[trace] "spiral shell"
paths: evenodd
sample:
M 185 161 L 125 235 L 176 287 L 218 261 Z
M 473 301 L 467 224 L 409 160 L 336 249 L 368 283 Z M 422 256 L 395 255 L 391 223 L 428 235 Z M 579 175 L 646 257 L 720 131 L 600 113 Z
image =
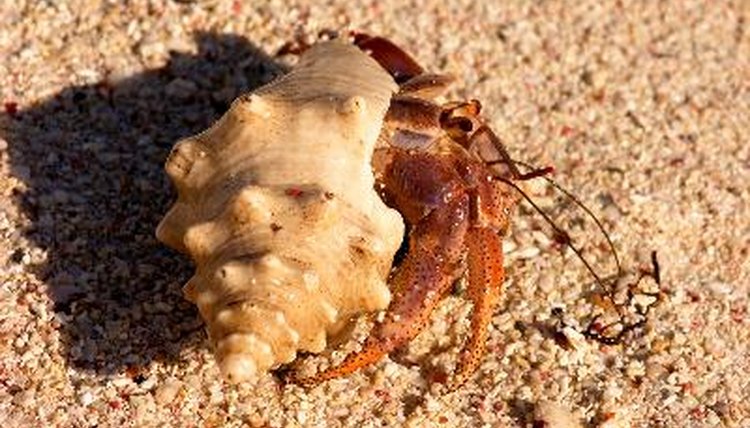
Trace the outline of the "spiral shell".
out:
M 386 282 L 393 255 L 401 243 L 404 227 L 399 214 L 385 206 L 374 189 L 371 157 L 391 96 L 397 88 L 391 77 L 371 58 L 353 46 L 332 40 L 312 47 L 289 74 L 234 101 L 229 111 L 206 131 L 176 143 L 164 167 L 177 190 L 178 198 L 156 230 L 159 241 L 191 256 L 197 271 L 183 288 L 186 298 L 197 305 L 206 325 L 220 369 L 229 382 L 240 382 L 294 359 L 297 351 L 320 352 L 325 348 L 328 335 L 337 333 L 356 313 L 385 309 L 391 298 Z

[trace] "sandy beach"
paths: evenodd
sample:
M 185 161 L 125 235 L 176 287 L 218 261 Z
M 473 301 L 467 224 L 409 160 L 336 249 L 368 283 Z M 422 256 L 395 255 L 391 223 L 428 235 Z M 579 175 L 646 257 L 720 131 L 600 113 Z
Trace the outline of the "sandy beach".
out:
M 11 427 L 395 427 L 750 427 L 750 162 L 750 1 L 537 1 L 475 2 L 467 0 L 395 2 L 243 2 L 238 0 L 22 1 L 0 3 L 0 425 Z M 221 380 L 196 309 L 182 297 L 181 287 L 194 271 L 188 259 L 157 242 L 153 231 L 175 197 L 162 165 L 175 141 L 207 128 L 225 112 L 232 100 L 286 72 L 297 58 L 276 53 L 290 40 L 314 41 L 321 31 L 352 29 L 386 37 L 408 50 L 428 70 L 457 76 L 447 99 L 480 99 L 485 117 L 516 160 L 555 167 L 554 178 L 596 213 L 614 242 L 626 271 L 651 269 L 650 254 L 656 251 L 661 272 L 660 299 L 644 324 L 616 344 L 604 345 L 581 334 L 594 311 L 592 276 L 573 254 L 555 243 L 541 218 L 527 205 L 520 208 L 505 243 L 506 289 L 489 330 L 488 351 L 476 375 L 460 390 L 445 394 L 438 380 L 450 376 L 469 329 L 470 304 L 458 289 L 433 313 L 431 325 L 407 347 L 361 372 L 308 389 L 282 382 L 271 372 L 252 384 L 230 386 Z M 581 212 L 545 186 L 529 184 L 530 195 L 569 227 L 598 272 L 611 272 L 613 264 L 601 234 Z M 363 317 L 348 340 L 309 360 L 310 365 L 343 358 L 365 338 L 369 324 Z M 565 327 L 554 314 L 563 312 Z

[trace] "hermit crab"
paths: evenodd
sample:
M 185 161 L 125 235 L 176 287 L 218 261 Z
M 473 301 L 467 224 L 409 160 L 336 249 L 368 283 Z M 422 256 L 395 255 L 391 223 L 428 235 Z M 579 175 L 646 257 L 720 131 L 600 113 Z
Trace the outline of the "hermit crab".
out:
M 426 73 L 411 57 L 387 39 L 355 33 L 350 39 L 340 38 L 305 47 L 297 65 L 290 73 L 236 100 L 226 114 L 208 130 L 178 142 L 167 159 L 166 170 L 177 190 L 178 199 L 157 228 L 157 237 L 168 246 L 191 255 L 197 271 L 184 287 L 185 296 L 199 307 L 222 374 L 231 382 L 240 382 L 295 360 L 298 351 L 317 353 L 359 313 L 386 310 L 360 349 L 339 364 L 306 378 L 291 375 L 293 380 L 307 386 L 341 376 L 373 363 L 415 337 L 429 321 L 431 313 L 460 277 L 467 277 L 467 295 L 473 304 L 470 334 L 449 387 L 457 388 L 477 369 L 484 351 L 488 325 L 499 300 L 504 278 L 502 241 L 515 207 L 523 194 L 515 183 L 548 174 L 550 167 L 521 173 L 498 138 L 482 120 L 479 101 L 441 103 L 437 101 L 452 80 L 449 76 Z M 408 245 L 403 261 L 392 263 L 406 233 Z

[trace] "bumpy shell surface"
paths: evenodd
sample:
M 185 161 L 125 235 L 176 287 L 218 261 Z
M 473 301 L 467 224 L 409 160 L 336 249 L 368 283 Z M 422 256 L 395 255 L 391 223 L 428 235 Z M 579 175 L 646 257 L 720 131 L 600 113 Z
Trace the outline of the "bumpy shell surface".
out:
M 221 371 L 229 381 L 239 382 L 295 358 L 297 351 L 321 352 L 326 345 L 327 336 L 338 331 L 355 313 L 385 309 L 391 298 L 385 282 L 393 256 L 403 236 L 403 223 L 398 213 L 386 207 L 374 189 L 371 157 L 395 83 L 375 61 L 355 47 L 334 41 L 315 45 L 300 58 L 299 65 L 287 75 L 234 101 L 229 111 L 207 131 L 176 143 L 165 165 L 179 197 L 157 229 L 157 238 L 169 246 L 192 256 L 197 271 L 184 288 L 185 297 L 197 305 L 206 323 Z

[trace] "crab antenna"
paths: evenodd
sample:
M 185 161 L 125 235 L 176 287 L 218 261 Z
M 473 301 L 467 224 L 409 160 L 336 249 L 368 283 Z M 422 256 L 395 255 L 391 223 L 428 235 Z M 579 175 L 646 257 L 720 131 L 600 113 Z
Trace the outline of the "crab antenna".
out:
M 531 165 L 525 162 L 509 158 L 509 161 L 515 164 L 521 165 L 533 172 L 522 176 L 522 179 L 529 179 L 525 177 L 529 174 L 529 178 L 534 178 L 541 177 L 571 200 L 585 212 L 594 222 L 604 237 L 609 247 L 615 262 L 617 270 L 615 277 L 622 277 L 622 269 L 619 255 L 608 233 L 599 219 L 585 204 L 569 191 L 561 186 L 543 173 L 535 174 L 536 169 Z M 538 208 L 517 186 L 513 186 L 534 206 L 535 210 L 544 216 L 546 221 L 552 225 L 557 234 L 558 230 L 549 219 L 549 217 Z M 505 159 L 487 162 L 490 165 L 496 163 L 505 163 Z M 568 236 L 564 231 L 562 236 Z M 539 171 L 546 172 L 546 168 Z M 585 263 L 585 260 L 581 260 Z
M 617 269 L 617 277 L 621 276 L 622 270 L 620 259 L 616 249 L 608 233 L 596 215 L 581 201 L 569 191 L 561 186 L 549 177 L 542 175 L 543 178 L 554 187 L 565 195 L 583 210 L 595 223 L 598 229 L 599 229 L 606 240 L 615 261 Z M 522 161 L 512 160 L 516 163 L 533 170 L 532 166 Z
M 590 264 L 583 255 L 580 249 L 574 246 L 569 234 L 557 225 L 555 221 L 534 202 L 520 187 L 511 180 L 498 176 L 491 176 L 495 179 L 509 185 L 521 194 L 524 198 L 546 221 L 557 235 L 565 238 L 565 243 L 578 257 L 595 280 L 603 289 L 607 290 L 607 288 L 599 275 L 594 270 Z

